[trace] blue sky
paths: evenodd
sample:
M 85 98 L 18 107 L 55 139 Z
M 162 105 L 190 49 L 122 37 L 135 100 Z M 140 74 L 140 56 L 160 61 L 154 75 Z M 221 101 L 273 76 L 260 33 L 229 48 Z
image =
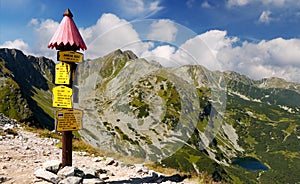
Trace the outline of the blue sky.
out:
M 186 64 L 200 64 L 212 70 L 232 70 L 246 75 L 255 79 L 260 79 L 266 77 L 280 77 L 290 81 L 300 82 L 300 1 L 292 0 L 100 0 L 50 0 L 0 0 L 0 47 L 18 48 L 31 55 L 49 57 L 54 59 L 56 54 L 55 50 L 48 49 L 47 45 L 62 19 L 62 15 L 66 8 L 70 8 L 74 15 L 74 19 L 89 49 L 84 52 L 86 58 L 93 58 L 100 57 L 118 48 L 133 50 L 138 56 L 156 60 L 165 66 L 174 66 Z

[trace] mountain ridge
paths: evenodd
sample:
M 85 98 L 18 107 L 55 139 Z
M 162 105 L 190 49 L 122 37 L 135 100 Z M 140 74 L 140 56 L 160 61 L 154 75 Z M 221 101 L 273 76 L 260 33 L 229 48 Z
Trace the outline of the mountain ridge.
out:
M 130 60 L 118 56 L 109 60 L 101 59 L 89 63 L 85 63 L 83 68 L 96 68 L 90 71 L 90 77 L 78 75 L 80 79 L 79 91 L 84 91 L 78 107 L 91 110 L 86 113 L 85 128 L 80 132 L 87 142 L 97 147 L 103 147 L 127 154 L 144 157 L 156 160 L 170 166 L 187 171 L 206 171 L 213 175 L 216 181 L 223 180 L 230 182 L 243 182 L 258 183 L 256 175 L 261 175 L 260 180 L 266 182 L 272 177 L 278 176 L 277 182 L 297 181 L 295 164 L 287 171 L 294 174 L 292 177 L 287 178 L 284 173 L 288 172 L 280 167 L 273 158 L 281 159 L 283 164 L 299 162 L 299 154 L 286 144 L 296 144 L 299 138 L 299 111 L 297 87 L 291 88 L 290 84 L 281 88 L 275 84 L 262 86 L 264 80 L 260 81 L 251 80 L 245 76 L 232 72 L 225 74 L 221 72 L 212 72 L 201 66 L 185 66 L 173 68 L 163 68 L 139 58 Z M 266 165 L 269 170 L 265 173 L 260 171 L 248 172 L 232 164 L 232 159 L 241 158 L 256 160 Z M 94 86 L 88 89 L 84 84 L 94 81 Z M 293 159 L 285 158 L 288 154 L 296 155 Z M 101 71 L 112 71 L 107 75 L 101 75 Z M 90 94 L 94 98 L 85 99 L 86 94 Z M 100 69 L 100 78 L 96 72 Z M 267 149 L 262 143 L 267 143 Z M 278 144 L 283 144 L 284 150 Z M 189 120 L 195 121 L 191 124 Z
M 211 174 L 216 181 L 226 181 L 230 183 L 266 183 L 271 180 L 280 183 L 288 181 L 292 183 L 300 179 L 296 174 L 297 168 L 300 163 L 299 147 L 300 131 L 299 121 L 300 117 L 300 108 L 297 103 L 300 99 L 299 84 L 287 82 L 276 78 L 257 80 L 253 80 L 235 72 L 212 72 L 201 66 L 185 66 L 173 68 L 164 68 L 154 62 L 150 62 L 138 57 L 131 51 L 117 50 L 105 56 L 78 64 L 77 71 L 77 82 L 73 87 L 78 89 L 78 101 L 73 106 L 84 110 L 84 128 L 80 133 L 85 140 L 96 147 L 102 147 L 126 154 L 158 161 L 163 164 L 189 172 L 203 171 Z M 33 115 L 48 119 L 54 111 L 51 105 L 51 94 L 50 90 L 53 86 L 54 62 L 45 58 L 35 59 L 30 56 L 26 57 L 17 51 L 0 49 L 0 66 L 1 80 L 10 80 L 21 87 L 19 93 L 25 97 L 23 107 L 26 103 Z M 250 172 L 234 163 L 241 158 L 247 160 L 257 160 L 268 167 L 268 171 L 259 170 Z M 8 68 L 6 62 L 29 62 L 28 70 L 36 71 L 30 75 L 21 73 L 16 66 Z M 43 127 L 52 128 L 54 120 L 50 118 L 47 125 L 44 121 L 40 122 Z M 43 78 L 38 85 L 31 80 L 34 75 Z M 9 52 L 7 57 L 3 57 L 3 52 Z M 33 87 L 26 86 L 33 82 Z M 39 110 L 33 110 L 36 105 Z M 40 110 L 45 111 L 46 117 Z M 10 57 L 10 61 L 4 60 Z

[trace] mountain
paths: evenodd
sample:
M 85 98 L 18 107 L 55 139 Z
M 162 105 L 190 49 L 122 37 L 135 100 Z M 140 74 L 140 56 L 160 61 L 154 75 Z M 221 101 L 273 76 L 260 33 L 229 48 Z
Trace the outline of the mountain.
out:
M 39 125 L 39 126 L 51 129 L 54 128 L 53 122 L 54 122 L 53 116 L 54 112 L 51 106 L 51 101 L 52 97 L 51 90 L 54 85 L 52 82 L 54 74 L 54 63 L 49 59 L 42 57 L 27 56 L 22 53 L 22 51 L 14 49 L 0 48 L 0 99 L 2 103 L 0 105 L 0 111 L 11 118 L 17 119 L 19 121 L 24 121 Z
M 157 63 L 138 58 L 130 51 L 117 50 L 102 58 L 83 63 L 78 66 L 78 82 L 79 100 L 75 107 L 85 109 L 84 128 L 80 133 L 86 141 L 95 146 L 149 159 L 162 164 L 190 172 L 208 172 L 216 181 L 220 180 L 232 183 L 295 183 L 299 181 L 300 147 L 299 141 L 300 137 L 299 84 L 287 82 L 282 79 L 274 78 L 258 80 L 253 80 L 243 75 L 233 72 L 212 72 L 201 66 L 184 66 L 173 68 L 163 68 Z
M 277 78 L 254 80 L 235 72 L 228 71 L 224 72 L 210 71 L 203 67 L 194 65 L 171 68 L 162 67 L 158 63 L 139 58 L 131 51 L 117 50 L 101 58 L 86 61 L 77 65 L 76 80 L 73 87 L 74 107 L 84 110 L 83 129 L 79 132 L 86 141 L 94 146 L 116 151 L 125 154 L 152 160 L 163 166 L 170 166 L 188 172 L 207 172 L 217 181 L 224 181 L 230 183 L 297 183 L 300 179 L 299 173 L 300 167 L 300 122 L 300 104 L 300 85 Z M 20 50 L 0 49 L 0 80 L 1 88 L 0 98 L 2 102 L 0 110 L 10 116 L 22 121 L 28 121 L 46 128 L 53 128 L 53 118 L 54 110 L 51 106 L 51 90 L 53 86 L 54 64 L 51 60 L 41 57 L 25 56 Z

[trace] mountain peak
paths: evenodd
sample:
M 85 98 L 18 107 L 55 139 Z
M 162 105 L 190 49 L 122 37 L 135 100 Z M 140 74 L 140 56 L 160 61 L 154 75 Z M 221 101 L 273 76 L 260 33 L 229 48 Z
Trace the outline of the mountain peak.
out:
M 116 49 L 118 50 L 113 51 L 105 56 L 103 57 L 106 58 L 112 58 L 121 56 L 125 56 L 125 58 L 127 58 L 129 60 L 133 59 L 137 59 L 138 58 L 133 52 L 129 50 L 123 51 L 120 49 Z

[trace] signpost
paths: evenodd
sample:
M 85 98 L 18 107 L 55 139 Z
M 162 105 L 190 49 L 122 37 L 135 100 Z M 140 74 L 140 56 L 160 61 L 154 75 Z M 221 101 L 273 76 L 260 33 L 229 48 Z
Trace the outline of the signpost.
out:
M 61 63 L 56 64 L 55 71 L 55 84 L 62 84 L 69 85 L 70 83 L 70 64 L 63 62 L 59 62 Z
M 64 109 L 62 110 L 56 111 L 56 120 L 57 118 L 56 129 L 58 131 L 68 131 L 81 130 L 82 128 L 82 122 L 83 112 L 82 110 L 74 109 Z
M 64 86 L 57 86 L 53 88 L 53 107 L 64 108 L 72 108 L 72 98 L 71 100 L 72 92 L 72 88 L 71 88 Z
M 78 52 L 70 51 L 58 51 L 57 55 L 57 59 L 60 61 L 71 62 L 82 62 L 83 58 L 83 54 Z
M 49 43 L 48 48 L 56 48 L 56 50 L 59 50 L 57 54 L 57 59 L 60 63 L 56 64 L 55 73 L 55 84 L 59 86 L 53 87 L 53 107 L 60 108 L 64 108 L 57 111 L 56 114 L 56 131 L 62 131 L 62 167 L 67 166 L 72 166 L 72 138 L 73 136 L 72 131 L 82 129 L 82 121 L 83 111 L 76 109 L 72 109 L 72 100 L 73 92 L 72 87 L 73 81 L 75 77 L 75 71 L 78 63 L 83 61 L 83 54 L 75 51 L 78 50 L 86 50 L 87 48 L 73 20 L 71 11 L 68 8 L 63 15 L 64 17 L 54 35 Z

